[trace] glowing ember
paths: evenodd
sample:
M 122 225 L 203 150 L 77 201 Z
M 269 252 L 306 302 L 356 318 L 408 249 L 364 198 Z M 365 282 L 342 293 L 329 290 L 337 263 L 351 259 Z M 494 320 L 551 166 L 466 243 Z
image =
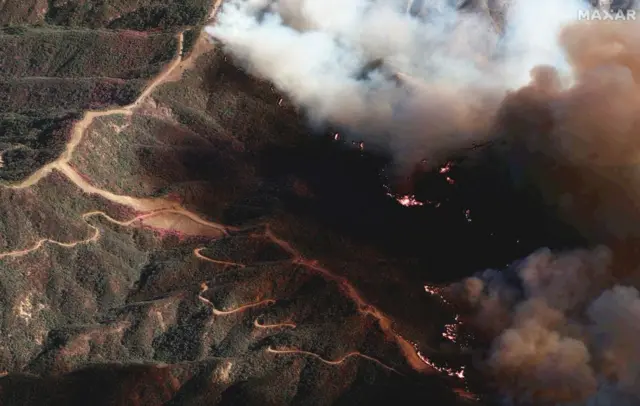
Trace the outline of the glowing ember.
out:
M 456 390 L 456 393 L 463 397 L 473 400 L 479 400 L 478 396 L 470 392 L 465 379 L 465 366 L 462 366 L 458 369 L 451 368 L 437 365 L 423 354 L 419 350 L 417 345 L 411 342 L 415 349 L 418 357 L 426 364 L 435 370 L 448 376 L 462 380 L 465 384 L 465 390 Z M 445 330 L 441 335 L 453 343 L 457 343 L 458 339 L 458 332 L 460 324 L 460 316 L 456 315 L 454 319 L 454 323 L 444 325 Z M 442 302 L 446 304 L 450 303 L 442 296 L 442 288 L 436 286 L 424 285 L 425 292 L 436 297 Z
M 364 142 L 361 141 L 358 145 L 361 151 L 364 149 Z
M 440 168 L 439 172 L 440 174 L 444 174 L 450 172 L 452 166 L 452 162 L 447 162 L 445 165 Z
M 334 140 L 337 140 L 335 141 L 339 140 L 340 136 L 339 133 L 335 133 L 334 136 Z
M 471 213 L 469 209 L 466 209 L 464 213 L 465 217 L 468 222 L 472 222 L 472 220 L 470 214 Z
M 425 204 L 415 199 L 415 196 L 411 195 L 405 195 L 403 196 L 395 196 L 396 201 L 402 205 L 407 207 L 416 206 L 422 206 Z
M 446 179 L 446 181 L 450 184 L 454 184 L 455 182 L 455 180 L 447 176 Z
M 443 373 L 451 377 L 455 377 L 464 381 L 465 377 L 465 367 L 461 365 L 460 369 L 456 370 L 452 368 L 442 367 L 437 366 L 435 363 L 430 360 L 420 352 L 414 343 L 414 347 L 419 358 L 426 364 L 438 372 Z
M 396 200 L 400 204 L 406 207 L 420 206 L 424 206 L 425 202 L 420 201 L 416 199 L 414 195 L 399 195 L 392 193 L 390 188 L 388 185 L 384 185 L 384 187 L 387 191 L 386 195 Z M 432 204 L 432 202 L 428 201 L 425 203 Z
M 444 326 L 445 330 L 442 334 L 442 336 L 453 343 L 456 343 L 458 336 L 458 324 L 456 323 L 454 324 L 447 324 Z M 456 319 L 457 321 L 457 316 Z
M 424 288 L 425 292 L 426 292 L 431 295 L 437 297 L 441 302 L 445 304 L 449 304 L 449 302 L 443 297 L 441 288 L 435 286 L 425 285 Z M 457 321 L 457 317 L 456 315 L 456 319 Z
M 423 361 L 433 368 L 452 377 L 456 377 L 463 380 L 465 376 L 464 374 L 465 368 L 463 365 L 458 371 L 451 368 L 434 366 L 436 365 L 427 358 L 421 355 L 416 346 L 417 354 Z M 458 329 L 460 324 L 459 319 L 459 315 L 456 315 L 454 319 L 455 323 L 445 325 L 445 330 L 442 334 L 443 337 L 454 343 L 456 343 L 458 339 Z M 425 285 L 424 290 L 429 294 L 438 298 L 443 304 L 450 304 L 442 295 L 442 289 L 436 286 Z

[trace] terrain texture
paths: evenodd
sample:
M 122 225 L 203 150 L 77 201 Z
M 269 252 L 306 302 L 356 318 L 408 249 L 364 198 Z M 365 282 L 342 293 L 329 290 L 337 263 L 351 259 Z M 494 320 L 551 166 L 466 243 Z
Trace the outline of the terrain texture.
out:
M 480 402 L 483 388 L 470 364 L 471 355 L 442 335 L 454 316 L 445 305 L 424 291 L 425 284 L 446 283 L 483 267 L 500 266 L 542 245 L 562 245 L 543 215 L 523 203 L 526 197 L 504 193 L 508 180 L 501 168 L 484 164 L 490 157 L 423 176 L 416 182 L 416 192 L 427 205 L 406 208 L 389 196 L 380 175 L 386 161 L 331 135 L 312 134 L 303 117 L 271 85 L 242 73 L 217 47 L 200 37 L 201 28 L 220 6 L 199 1 L 7 1 L 0 2 L 0 354 L 0 405 L 220 405 L 421 404 L 454 405 Z

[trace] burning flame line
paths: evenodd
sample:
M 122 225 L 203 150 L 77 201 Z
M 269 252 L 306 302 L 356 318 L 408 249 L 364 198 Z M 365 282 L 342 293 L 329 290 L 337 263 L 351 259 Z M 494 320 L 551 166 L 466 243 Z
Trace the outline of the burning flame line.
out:
M 465 366 L 462 366 L 457 370 L 451 368 L 434 366 L 432 361 L 431 361 L 425 357 L 418 351 L 418 355 L 422 358 L 425 363 L 429 363 L 432 367 L 450 376 L 460 378 L 458 379 L 465 380 Z M 441 335 L 452 343 L 457 343 L 458 339 L 458 331 L 460 324 L 459 315 L 456 315 L 454 319 L 455 323 L 447 324 L 444 326 L 445 330 Z M 424 287 L 425 292 L 439 299 L 444 305 L 451 305 L 442 295 L 442 289 L 434 286 L 426 285 Z
M 424 201 L 417 200 L 414 194 L 396 194 L 392 192 L 390 187 L 386 183 L 383 185 L 386 190 L 386 195 L 390 197 L 395 199 L 398 203 L 406 207 L 424 206 L 426 202 L 426 204 L 434 205 L 437 208 L 441 206 L 440 202 Z M 453 162 L 449 161 L 446 164 L 439 168 L 438 173 L 444 175 L 448 174 L 451 170 L 453 166 Z M 447 175 L 445 179 L 451 186 L 457 182 L 454 179 Z M 471 222 L 470 216 L 470 211 L 466 210 L 464 213 L 467 221 Z

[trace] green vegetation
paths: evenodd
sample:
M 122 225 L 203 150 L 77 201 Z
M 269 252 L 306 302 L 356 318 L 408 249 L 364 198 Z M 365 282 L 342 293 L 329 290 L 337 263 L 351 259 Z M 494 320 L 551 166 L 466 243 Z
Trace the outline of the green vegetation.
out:
M 168 5 L 157 5 L 141 8 L 131 13 L 126 14 L 109 24 L 108 27 L 113 29 L 122 28 L 138 30 L 143 30 L 158 29 L 167 30 L 173 28 L 197 25 L 202 23 L 207 16 L 209 3 L 195 0 L 184 4 L 172 3 Z
M 47 23 L 52 24 L 70 26 L 80 26 L 93 28 L 104 27 L 124 29 L 145 30 L 155 29 L 174 30 L 181 26 L 196 25 L 202 22 L 206 17 L 210 4 L 207 0 L 174 0 L 170 2 L 149 0 L 137 0 L 133 1 L 121 0 L 106 0 L 91 2 L 79 0 L 70 0 L 68 1 L 52 1 L 46 17 Z
M 10 114 L 0 114 L 0 151 L 2 151 L 3 165 L 0 169 L 0 180 L 7 181 L 14 181 L 22 179 L 30 174 L 36 169 L 45 165 L 56 158 L 63 151 L 67 138 L 66 134 L 74 119 L 78 119 L 81 114 L 73 113 L 57 116 L 22 115 L 9 113 Z
M 23 25 L 16 25 L 14 26 L 10 26 L 3 28 L 0 32 L 10 35 L 23 35 L 28 32 L 28 27 Z
M 0 26 L 8 25 L 15 24 L 13 25 L 25 24 L 34 25 L 44 23 L 44 15 L 47 9 L 47 4 L 53 2 L 48 0 L 5 0 L 0 3 Z
M 183 56 L 186 58 L 193 48 L 200 34 L 201 30 L 200 28 L 196 28 L 192 29 L 184 30 L 183 36 L 184 34 L 183 43 Z
M 129 32 L 115 32 L 91 30 L 25 30 L 23 26 L 13 29 L 5 29 L 4 34 L 0 33 L 0 77 L 14 78 L 31 76 L 42 77 L 107 77 L 125 79 L 149 78 L 158 73 L 164 65 L 174 57 L 178 45 L 176 35 L 169 33 L 152 34 Z
M 140 80 L 86 79 L 47 78 L 30 78 L 26 79 L 14 79 L 0 80 L 0 113 L 53 113 L 57 114 L 72 111 L 104 108 L 115 105 L 126 105 L 132 103 L 145 85 L 146 81 Z

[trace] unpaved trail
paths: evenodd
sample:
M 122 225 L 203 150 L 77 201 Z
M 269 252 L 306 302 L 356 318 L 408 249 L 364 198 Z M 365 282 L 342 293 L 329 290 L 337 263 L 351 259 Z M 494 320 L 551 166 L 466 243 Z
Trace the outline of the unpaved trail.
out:
M 0 259 L 21 257 L 26 255 L 39 249 L 46 244 L 50 244 L 68 248 L 72 248 L 79 245 L 97 241 L 101 234 L 100 229 L 88 222 L 89 218 L 99 216 L 104 218 L 110 222 L 122 226 L 130 226 L 134 225 L 145 226 L 161 230 L 169 230 L 189 236 L 204 236 L 216 238 L 226 235 L 226 230 L 223 226 L 213 223 L 206 223 L 208 229 L 201 233 L 201 228 L 196 227 L 195 230 L 189 227 L 181 227 L 180 225 L 169 227 L 159 227 L 153 219 L 163 218 L 168 214 L 182 214 L 181 212 L 170 209 L 152 212 L 149 212 L 138 215 L 131 219 L 123 221 L 117 220 L 102 211 L 94 211 L 88 212 L 82 215 L 83 220 L 87 222 L 87 226 L 92 230 L 90 237 L 74 241 L 64 242 L 46 238 L 43 238 L 35 242 L 31 247 L 23 249 L 0 253 Z
M 336 282 L 343 293 L 356 304 L 360 313 L 365 316 L 371 316 L 377 321 L 380 328 L 391 341 L 395 341 L 399 349 L 410 367 L 420 373 L 430 374 L 439 372 L 435 366 L 418 351 L 417 346 L 396 332 L 393 327 L 393 321 L 379 309 L 367 302 L 363 296 L 347 278 L 337 275 L 332 271 L 322 266 L 315 260 L 305 258 L 302 253 L 289 242 L 282 239 L 273 233 L 271 229 L 267 223 L 264 234 L 255 234 L 254 237 L 264 237 L 291 255 L 290 262 L 301 266 L 311 271 L 318 273 L 328 280 Z M 249 264 L 236 263 L 219 260 L 202 255 L 202 247 L 194 250 L 195 256 L 202 260 L 214 263 L 244 267 L 249 266 Z M 244 306 L 229 312 L 233 314 L 241 309 L 268 303 L 270 299 Z M 204 282 L 199 297 L 199 299 L 213 307 L 213 304 L 201 295 L 209 288 Z M 259 322 L 255 321 L 254 325 L 259 328 L 269 328 L 269 325 L 262 326 Z M 295 329 L 295 323 L 285 323 L 272 327 L 286 325 Z M 214 308 L 214 314 L 228 314 L 225 312 L 219 311 Z
M 164 68 L 162 72 L 154 79 L 150 83 L 135 101 L 129 105 L 105 110 L 87 111 L 81 120 L 76 123 L 72 129 L 70 138 L 64 151 L 59 158 L 41 168 L 23 181 L 17 184 L 6 186 L 7 188 L 16 189 L 23 189 L 34 185 L 49 174 L 53 169 L 59 169 L 64 165 L 68 165 L 72 157 L 75 150 L 82 140 L 87 130 L 96 118 L 101 117 L 119 114 L 129 116 L 133 115 L 133 110 L 139 106 L 159 85 L 163 84 L 170 75 L 172 71 L 178 67 L 182 60 L 181 56 L 184 42 L 184 34 L 181 32 L 178 39 L 178 47 L 176 55 L 170 64 Z M 88 193 L 92 192 L 84 191 Z
M 393 321 L 382 312 L 375 307 L 369 304 L 353 285 L 344 277 L 337 275 L 328 269 L 319 265 L 317 261 L 307 259 L 296 249 L 288 242 L 277 237 L 268 227 L 264 235 L 274 243 L 293 256 L 292 262 L 298 264 L 321 274 L 327 279 L 332 280 L 338 283 L 343 292 L 357 304 L 359 310 L 362 314 L 369 315 L 375 318 L 383 332 L 391 339 L 397 343 L 405 358 L 411 367 L 418 372 L 427 373 L 435 372 L 434 368 L 423 360 L 416 348 L 417 347 L 393 330 Z
M 193 252 L 196 257 L 202 260 L 213 263 L 228 266 L 232 266 L 241 268 L 245 268 L 247 266 L 246 265 L 239 263 L 227 261 L 213 259 L 206 256 L 201 253 L 204 248 L 196 248 Z
M 231 315 L 232 314 L 242 312 L 248 309 L 263 306 L 267 306 L 272 305 L 276 303 L 276 301 L 272 299 L 267 299 L 258 301 L 258 302 L 241 305 L 236 308 L 228 310 L 222 310 L 216 309 L 213 303 L 201 295 L 209 289 L 209 288 L 205 281 L 201 285 L 201 289 L 198 298 L 204 303 L 210 306 L 214 315 L 221 316 Z
M 373 362 L 379 365 L 388 370 L 396 373 L 400 375 L 404 375 L 398 371 L 394 368 L 387 365 L 375 358 L 361 353 L 357 351 L 353 351 L 346 354 L 342 357 L 337 360 L 328 360 L 315 353 L 307 351 L 294 349 L 274 349 L 271 347 L 267 347 L 266 351 L 270 353 L 279 354 L 285 354 L 294 355 L 298 354 L 303 355 L 310 356 L 317 359 L 326 364 L 331 365 L 339 365 L 343 363 L 350 358 L 355 357 L 359 357 Z
M 127 226 L 138 222 L 142 225 L 162 230 L 167 230 L 180 233 L 184 235 L 205 235 L 211 237 L 220 237 L 227 233 L 228 228 L 223 225 L 205 220 L 194 213 L 187 210 L 174 201 L 162 198 L 153 199 L 119 195 L 96 187 L 86 180 L 71 166 L 70 162 L 75 151 L 93 122 L 96 118 L 114 115 L 132 116 L 134 112 L 156 88 L 170 80 L 172 72 L 177 69 L 182 61 L 182 55 L 184 40 L 184 34 L 180 33 L 178 39 L 178 45 L 174 59 L 151 81 L 140 95 L 132 104 L 107 110 L 87 111 L 81 120 L 75 123 L 71 131 L 70 137 L 62 154 L 55 160 L 44 166 L 20 183 L 11 185 L 2 185 L 2 188 L 16 190 L 25 189 L 35 185 L 50 174 L 54 170 L 60 172 L 84 193 L 98 195 L 112 202 L 129 207 L 143 213 L 131 220 L 124 222 L 118 221 L 101 212 L 91 212 L 83 214 L 84 221 L 95 215 L 101 215 L 114 223 Z M 0 259 L 21 257 L 39 249 L 47 243 L 69 248 L 82 244 L 96 241 L 100 235 L 99 229 L 87 223 L 93 231 L 91 236 L 80 240 L 68 242 L 62 242 L 46 238 L 42 238 L 28 248 L 0 253 Z
M 208 35 L 204 31 L 201 31 L 192 48 L 188 58 L 182 60 L 178 66 L 171 72 L 167 78 L 167 82 L 179 80 L 184 72 L 193 68 L 199 56 L 211 50 L 213 50 L 214 46 L 208 39 Z M 212 24 L 219 9 L 222 4 L 223 0 L 214 0 L 207 24 Z
M 132 208 L 143 213 L 129 220 L 119 221 L 100 211 L 92 211 L 81 215 L 85 221 L 91 217 L 100 216 L 112 223 L 123 226 L 141 225 L 164 230 L 176 231 L 186 235 L 205 235 L 215 237 L 225 236 L 230 230 L 240 229 L 208 221 L 187 210 L 174 201 L 162 198 L 153 199 L 119 195 L 96 187 L 86 180 L 71 166 L 70 162 L 75 151 L 93 122 L 96 118 L 114 115 L 132 116 L 134 112 L 159 85 L 180 79 L 184 71 L 192 67 L 195 60 L 204 52 L 213 49 L 202 32 L 189 58 L 183 60 L 184 33 L 180 33 L 176 56 L 168 66 L 154 79 L 150 83 L 132 104 L 107 110 L 87 111 L 81 120 L 76 123 L 72 129 L 70 138 L 64 151 L 58 159 L 44 166 L 20 183 L 11 185 L 0 185 L 0 188 L 13 189 L 24 189 L 35 185 L 54 170 L 59 171 L 85 193 L 98 195 L 112 202 Z M 316 261 L 307 259 L 288 242 L 278 238 L 268 228 L 265 236 L 293 256 L 291 262 L 305 267 L 321 274 L 327 279 L 337 281 L 346 295 L 357 303 L 362 314 L 373 316 L 378 322 L 380 327 L 391 339 L 396 341 L 410 366 L 417 371 L 424 373 L 432 373 L 436 370 L 424 361 L 413 345 L 393 330 L 391 320 L 379 310 L 366 302 L 362 296 L 348 280 L 319 265 Z M 39 240 L 29 248 L 2 253 L 0 251 L 0 259 L 21 257 L 39 249 L 47 243 L 69 248 L 96 241 L 100 236 L 100 229 L 87 222 L 88 226 L 92 231 L 90 235 L 84 239 L 68 242 L 62 242 L 45 238 Z M 361 357 L 374 362 L 389 370 L 399 373 L 398 371 L 374 358 L 358 352 L 351 352 L 336 361 L 326 360 L 317 354 L 301 350 L 291 349 L 273 349 L 269 347 L 267 352 L 277 354 L 301 354 L 311 356 L 329 365 L 339 365 L 351 357 Z M 212 307 L 213 313 L 219 317 L 241 312 L 251 308 L 274 304 L 274 299 L 268 299 L 224 311 L 216 309 L 210 301 L 200 295 L 209 288 L 204 284 L 198 298 Z M 201 255 L 201 249 L 196 249 L 193 254 L 202 260 L 225 265 L 244 267 L 246 265 L 217 260 Z M 296 327 L 295 323 L 262 324 L 255 320 L 254 324 L 256 328 Z M 211 14 L 212 19 L 224 0 L 215 0 Z
M 148 84 L 136 100 L 129 105 L 105 110 L 87 111 L 81 120 L 75 123 L 71 131 L 69 139 L 62 154 L 55 160 L 39 169 L 22 182 L 10 185 L 2 185 L 1 188 L 17 190 L 25 189 L 35 185 L 55 170 L 61 173 L 84 193 L 98 195 L 112 202 L 129 207 L 139 212 L 157 212 L 143 224 L 154 228 L 173 231 L 188 235 L 195 235 L 218 236 L 226 234 L 228 228 L 223 225 L 205 220 L 174 201 L 164 198 L 140 198 L 116 194 L 93 185 L 79 174 L 70 163 L 76 150 L 95 119 L 106 116 L 117 115 L 132 116 L 137 108 L 160 86 L 165 83 L 176 80 L 175 72 L 180 72 L 178 79 L 192 60 L 196 59 L 202 53 L 193 53 L 185 61 L 182 56 L 184 45 L 184 32 L 178 33 L 178 45 L 174 59 Z M 33 251 L 43 246 L 46 242 L 67 247 L 72 247 L 80 243 L 92 241 L 98 236 L 94 235 L 90 240 L 83 240 L 72 243 L 63 243 L 44 238 L 38 241 L 32 248 L 4 253 L 0 253 L 0 258 L 20 256 Z M 216 0 L 213 7 L 212 16 L 218 9 L 222 0 Z
M 266 329 L 285 328 L 289 328 L 294 329 L 298 326 L 295 323 L 291 322 L 285 322 L 273 324 L 266 324 L 260 323 L 258 319 L 254 320 L 254 327 L 261 329 Z

